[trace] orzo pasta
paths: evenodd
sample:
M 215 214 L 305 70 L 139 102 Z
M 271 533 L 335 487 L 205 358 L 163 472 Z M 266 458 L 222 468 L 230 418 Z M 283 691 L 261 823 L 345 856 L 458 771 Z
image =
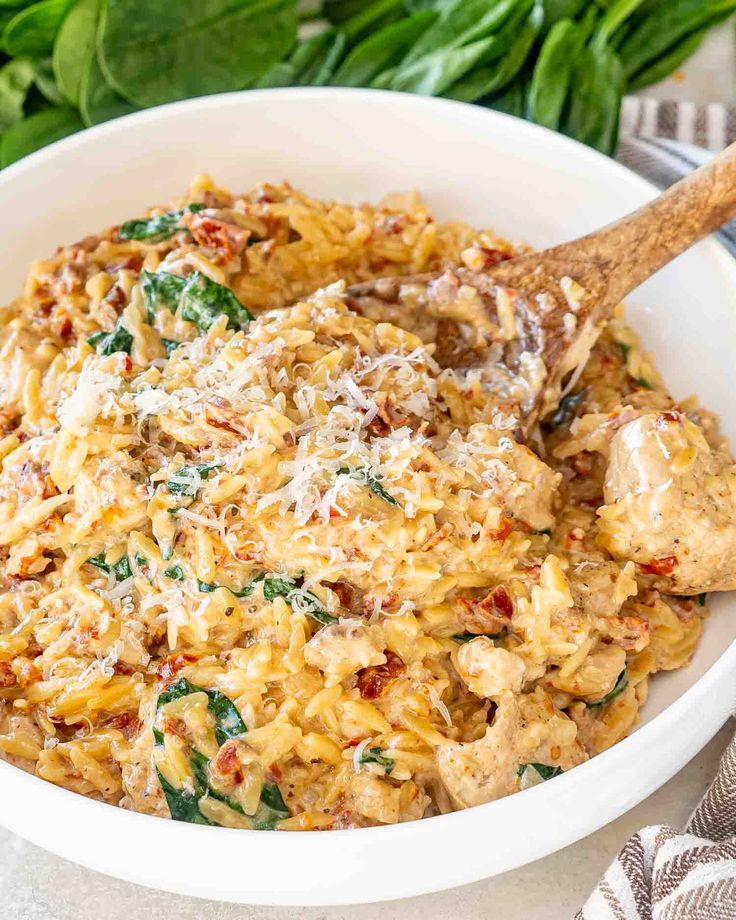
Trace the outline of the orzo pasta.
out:
M 559 411 L 523 443 L 515 416 L 496 400 L 477 367 L 442 367 L 435 356 L 445 325 L 425 315 L 362 311 L 344 284 L 464 265 L 481 269 L 514 253 L 506 241 L 459 223 L 436 223 L 418 197 L 398 196 L 374 207 L 316 201 L 286 185 L 266 185 L 235 198 L 203 176 L 181 202 L 63 248 L 33 267 L 20 297 L 2 312 L 0 483 L 0 752 L 8 761 L 68 789 L 137 811 L 227 827 L 298 830 L 344 828 L 412 820 L 497 798 L 569 769 L 620 740 L 636 721 L 652 673 L 686 665 L 698 641 L 705 608 L 676 577 L 681 562 L 675 551 L 647 556 L 645 544 L 627 547 L 624 504 L 606 500 L 608 460 L 625 426 L 647 424 L 679 432 L 683 470 L 699 451 L 721 456 L 715 422 L 692 404 L 675 404 L 620 316 L 608 325 Z

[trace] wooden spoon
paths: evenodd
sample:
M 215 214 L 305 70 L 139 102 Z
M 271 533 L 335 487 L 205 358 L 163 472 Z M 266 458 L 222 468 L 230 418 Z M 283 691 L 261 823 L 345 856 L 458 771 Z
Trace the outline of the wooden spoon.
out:
M 402 313 L 412 309 L 438 317 L 436 358 L 443 366 L 494 368 L 500 396 L 517 405 L 520 424 L 525 431 L 557 406 L 564 389 L 574 385 L 576 371 L 582 368 L 596 339 L 615 306 L 634 289 L 677 256 L 736 215 L 736 143 L 636 211 L 591 234 L 544 251 L 528 253 L 494 265 L 486 272 L 462 268 L 440 274 L 380 279 L 348 288 L 348 303 L 363 312 L 387 309 L 400 325 Z

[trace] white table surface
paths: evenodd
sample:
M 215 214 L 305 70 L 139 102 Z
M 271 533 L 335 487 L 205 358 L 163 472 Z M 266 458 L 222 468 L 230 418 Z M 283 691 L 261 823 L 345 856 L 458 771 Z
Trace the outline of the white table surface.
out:
M 293 920 L 298 914 L 299 920 L 508 920 L 569 920 L 626 839 L 643 825 L 663 823 L 681 826 L 711 781 L 721 754 L 735 730 L 732 719 L 697 757 L 661 789 L 623 817 L 584 840 L 538 862 L 495 879 L 437 894 L 379 905 L 333 908 L 269 908 L 228 905 L 163 894 L 103 876 L 53 856 L 0 829 L 0 916 L 5 920 L 147 920 L 154 917 L 169 920 Z M 697 54 L 676 77 L 646 91 L 648 95 L 705 102 L 736 103 L 736 70 L 732 24 L 709 36 Z

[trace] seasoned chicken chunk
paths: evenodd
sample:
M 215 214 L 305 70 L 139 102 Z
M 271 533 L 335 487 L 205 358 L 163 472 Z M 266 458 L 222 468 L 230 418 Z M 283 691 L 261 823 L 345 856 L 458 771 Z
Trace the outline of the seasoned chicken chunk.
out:
M 455 805 L 462 808 L 486 803 L 519 790 L 519 768 L 522 764 L 539 763 L 560 767 L 565 770 L 584 761 L 587 757 L 577 739 L 577 725 L 555 708 L 550 697 L 538 688 L 534 693 L 515 696 L 511 693 L 502 693 L 497 700 L 498 707 L 493 723 L 482 738 L 473 742 L 444 744 L 437 750 L 437 762 L 441 779 Z
M 600 510 L 600 542 L 615 558 L 635 560 L 643 573 L 655 576 L 655 586 L 670 593 L 688 595 L 717 590 L 734 590 L 736 585 L 736 466 L 726 452 L 714 449 L 707 442 L 700 428 L 678 411 L 643 414 L 619 429 L 611 441 L 609 463 L 604 490 L 605 505 Z
M 457 656 L 458 673 L 472 692 L 481 697 L 494 698 L 505 692 L 519 693 L 524 678 L 525 666 L 524 662 L 519 656 L 502 648 L 497 648 L 489 638 L 480 636 L 461 647 Z

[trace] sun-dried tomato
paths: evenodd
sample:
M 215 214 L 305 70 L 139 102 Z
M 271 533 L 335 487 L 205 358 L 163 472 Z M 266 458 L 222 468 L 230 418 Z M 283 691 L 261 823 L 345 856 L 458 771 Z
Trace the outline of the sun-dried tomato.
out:
M 406 666 L 402 659 L 387 648 L 384 652 L 386 659 L 386 663 L 382 665 L 372 666 L 362 669 L 357 674 L 357 686 L 361 695 L 365 699 L 377 699 L 383 694 L 387 686 L 405 672 Z
M 670 575 L 677 564 L 677 558 L 674 556 L 668 556 L 657 559 L 653 559 L 648 563 L 643 563 L 639 565 L 640 569 L 643 573 L 658 576 L 663 576 Z
M 196 662 L 197 660 L 196 656 L 186 653 L 173 653 L 166 657 L 157 667 L 157 674 L 163 680 L 169 680 L 184 668 Z

